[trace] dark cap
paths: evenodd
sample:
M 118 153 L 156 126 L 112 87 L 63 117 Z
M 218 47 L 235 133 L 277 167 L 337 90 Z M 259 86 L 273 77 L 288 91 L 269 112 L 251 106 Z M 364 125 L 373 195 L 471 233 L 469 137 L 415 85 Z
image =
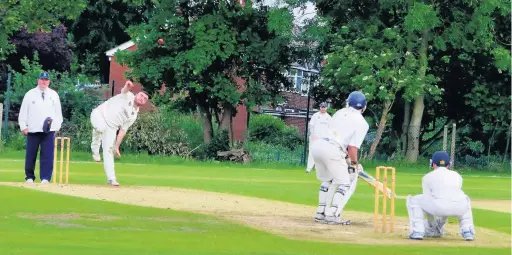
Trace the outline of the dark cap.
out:
M 450 165 L 450 158 L 449 154 L 445 151 L 438 151 L 434 153 L 431 160 L 432 160 L 432 163 L 437 165 L 438 166 L 446 167 L 446 166 Z
M 41 72 L 39 76 L 39 79 L 50 79 L 50 77 L 48 73 L 46 72 Z
M 323 102 L 320 104 L 320 107 L 327 107 L 327 103 Z

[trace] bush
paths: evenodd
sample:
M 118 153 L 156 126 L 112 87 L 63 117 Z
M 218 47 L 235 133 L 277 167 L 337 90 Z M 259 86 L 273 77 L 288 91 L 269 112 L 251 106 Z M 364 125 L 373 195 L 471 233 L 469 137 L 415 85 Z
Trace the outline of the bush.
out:
M 252 116 L 249 127 L 249 132 L 248 141 L 256 141 L 274 145 L 279 145 L 283 146 L 292 150 L 298 146 L 302 144 L 302 138 L 297 127 L 288 126 L 280 119 L 270 115 L 257 115 L 253 117 Z
M 198 134 L 202 134 L 200 125 L 192 116 L 183 114 L 172 110 L 167 107 L 161 107 L 155 112 L 151 112 L 140 114 L 138 119 L 130 129 L 125 139 L 125 149 L 136 152 L 144 151 L 149 154 L 172 155 L 185 156 L 189 155 L 190 150 L 202 143 L 202 137 L 198 138 Z
M 220 133 L 213 137 L 211 141 L 207 144 L 205 146 L 203 152 L 198 154 L 199 157 L 203 157 L 203 159 L 218 159 L 217 152 L 220 151 L 226 151 L 230 150 L 230 145 L 229 134 L 227 129 L 223 129 Z

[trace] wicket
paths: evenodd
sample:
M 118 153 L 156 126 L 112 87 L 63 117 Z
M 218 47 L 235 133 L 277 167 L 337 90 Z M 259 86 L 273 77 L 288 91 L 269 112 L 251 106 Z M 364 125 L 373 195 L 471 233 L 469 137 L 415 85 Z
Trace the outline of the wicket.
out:
M 53 182 L 57 184 L 57 178 L 58 168 L 57 164 L 58 152 L 58 147 L 59 141 L 61 141 L 60 146 L 60 174 L 59 183 L 62 184 L 63 178 L 63 171 L 64 151 L 66 140 L 67 142 L 66 163 L 66 178 L 65 183 L 68 184 L 69 182 L 69 172 L 70 150 L 70 138 L 68 137 L 55 137 L 54 156 L 54 167 Z
M 375 179 L 380 183 L 380 170 L 383 170 L 383 177 L 382 188 L 383 192 L 382 211 L 382 231 L 384 234 L 387 230 L 387 199 L 390 198 L 390 210 L 389 231 L 394 233 L 395 227 L 394 215 L 395 205 L 395 168 L 391 167 L 378 166 L 376 169 Z M 375 200 L 374 223 L 374 232 L 379 232 L 379 204 L 380 192 L 378 188 L 375 188 Z M 392 171 L 391 172 L 391 190 L 392 194 L 389 198 L 387 192 L 388 186 L 387 187 L 388 176 L 388 170 Z

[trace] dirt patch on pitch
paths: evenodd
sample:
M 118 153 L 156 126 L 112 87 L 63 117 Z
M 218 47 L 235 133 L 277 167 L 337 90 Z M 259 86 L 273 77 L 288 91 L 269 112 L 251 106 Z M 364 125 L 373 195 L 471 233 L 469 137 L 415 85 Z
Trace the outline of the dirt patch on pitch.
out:
M 510 247 L 510 235 L 476 226 L 477 238 L 474 242 L 466 242 L 461 239 L 458 233 L 458 223 L 450 222 L 447 227 L 447 235 L 442 238 L 415 241 L 407 239 L 409 220 L 403 217 L 396 217 L 396 233 L 374 233 L 373 226 L 373 214 L 350 211 L 344 212 L 345 218 L 352 220 L 352 225 L 346 226 L 335 226 L 317 223 L 312 220 L 315 207 L 277 201 L 227 194 L 177 188 L 157 187 L 125 187 L 115 188 L 107 186 L 77 185 L 46 185 L 18 183 L 0 183 L 6 185 L 24 187 L 42 191 L 92 199 L 122 203 L 133 205 L 170 209 L 211 215 L 244 224 L 257 229 L 281 235 L 290 238 L 297 239 L 368 244 L 399 245 L 410 245 L 502 247 Z

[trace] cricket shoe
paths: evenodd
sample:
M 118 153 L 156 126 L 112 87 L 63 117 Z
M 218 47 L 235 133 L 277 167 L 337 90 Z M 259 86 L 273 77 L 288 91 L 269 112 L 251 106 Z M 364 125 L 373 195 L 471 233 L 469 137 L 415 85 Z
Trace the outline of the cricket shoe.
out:
M 418 240 L 423 240 L 424 236 L 424 233 L 414 231 L 414 232 L 411 233 L 408 237 L 409 239 Z
M 92 156 L 94 161 L 96 162 L 100 162 L 101 160 L 101 156 L 99 154 L 95 154 L 95 152 Z
M 463 237 L 465 241 L 472 241 L 476 238 L 475 237 L 472 231 L 465 231 L 462 233 L 462 237 Z
M 318 222 L 325 223 L 325 214 L 323 213 L 316 212 L 314 219 L 315 222 Z
M 34 182 L 34 180 L 30 179 L 28 179 L 27 178 L 26 183 L 33 184 Z
M 48 180 L 44 179 L 41 181 L 41 184 L 49 184 L 50 182 Z
M 108 184 L 114 186 L 114 187 L 118 187 L 121 185 L 115 180 L 110 180 L 109 179 Z
M 327 216 L 325 217 L 325 221 L 327 224 L 334 225 L 351 225 L 351 221 L 349 220 L 344 220 L 340 218 L 342 217 L 331 216 Z

